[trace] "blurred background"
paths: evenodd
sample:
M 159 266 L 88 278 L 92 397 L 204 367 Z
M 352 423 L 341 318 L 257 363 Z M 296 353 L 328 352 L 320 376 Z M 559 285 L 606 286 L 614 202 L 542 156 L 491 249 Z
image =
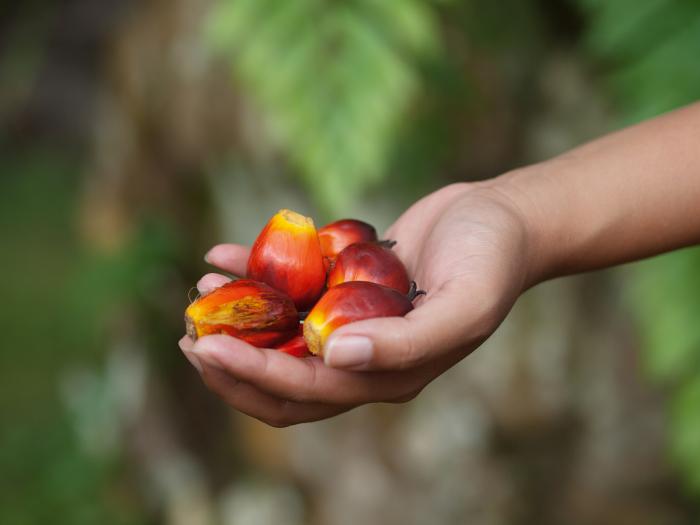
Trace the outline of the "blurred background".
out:
M 593 137 L 700 98 L 700 4 L 694 0 L 190 0 L 29 0 L 0 6 L 0 229 L 3 239 L 0 378 L 0 521 L 3 525 L 62 524 L 284 525 L 403 524 L 558 524 L 673 525 L 700 523 L 700 251 L 694 248 L 627 267 L 546 283 L 525 294 L 494 338 L 408 404 L 367 406 L 322 423 L 275 430 L 229 409 L 206 390 L 177 347 L 188 290 L 208 268 L 201 257 L 214 242 L 250 242 L 274 211 L 285 206 L 313 215 L 319 224 L 348 215 L 368 220 L 382 230 L 414 199 L 451 181 L 489 178 L 517 166 L 546 159 Z

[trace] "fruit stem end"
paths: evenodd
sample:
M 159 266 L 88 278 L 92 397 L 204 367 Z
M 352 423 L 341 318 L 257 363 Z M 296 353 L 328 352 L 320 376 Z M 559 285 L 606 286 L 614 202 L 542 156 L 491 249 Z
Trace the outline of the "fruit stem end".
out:
M 416 297 L 427 294 L 427 292 L 423 290 L 419 290 L 415 281 L 411 281 L 411 284 L 408 292 L 407 297 L 410 301 L 413 301 Z

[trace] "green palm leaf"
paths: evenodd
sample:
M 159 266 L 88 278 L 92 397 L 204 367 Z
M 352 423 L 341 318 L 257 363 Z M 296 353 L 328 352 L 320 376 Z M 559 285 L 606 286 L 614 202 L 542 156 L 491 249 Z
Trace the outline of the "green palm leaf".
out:
M 380 181 L 386 173 L 388 159 L 397 128 L 411 100 L 420 89 L 421 81 L 417 68 L 419 61 L 437 49 L 437 33 L 429 7 L 419 0 L 388 2 L 380 0 L 359 0 L 340 2 L 317 0 L 220 0 L 212 10 L 207 30 L 213 45 L 229 56 L 236 78 L 254 100 L 264 116 L 270 132 L 295 166 L 318 205 L 326 212 L 338 212 L 344 209 L 368 187 Z

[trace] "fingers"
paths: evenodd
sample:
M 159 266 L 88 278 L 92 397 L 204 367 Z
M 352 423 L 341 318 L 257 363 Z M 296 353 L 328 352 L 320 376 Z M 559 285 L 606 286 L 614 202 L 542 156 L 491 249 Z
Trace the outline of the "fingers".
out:
M 421 304 L 405 317 L 376 318 L 349 324 L 338 329 L 328 339 L 324 347 L 324 360 L 328 366 L 340 369 L 355 370 L 406 370 L 420 366 L 459 350 L 464 355 L 480 344 L 495 328 L 495 321 L 489 309 L 480 304 L 474 296 L 470 297 L 468 291 L 454 286 L 441 288 L 434 296 L 423 299 Z
M 414 370 L 398 373 L 377 372 L 373 373 L 355 372 L 329 368 L 318 358 L 296 358 L 274 350 L 256 348 L 240 340 L 222 335 L 213 335 L 198 339 L 190 351 L 203 365 L 221 369 L 237 380 L 251 385 L 273 396 L 299 403 L 319 403 L 341 405 L 354 405 L 378 401 L 398 401 L 423 387 L 432 377 L 426 379 L 424 370 Z
M 250 248 L 246 246 L 235 244 L 220 244 L 213 247 L 205 256 L 205 261 L 223 270 L 238 276 L 246 276 L 247 263 L 250 252 Z
M 232 280 L 227 277 L 220 274 L 212 273 L 208 273 L 201 278 L 197 283 L 196 287 L 201 295 L 205 295 L 209 293 L 215 289 L 225 284 Z
M 194 354 L 192 354 L 191 349 L 194 343 L 189 336 L 184 336 L 179 340 L 178 344 L 183 353 L 190 363 L 201 373 L 202 371 L 202 366 L 200 362 Z
M 194 343 L 190 337 L 186 335 L 185 335 L 178 341 L 178 345 L 183 352 L 187 352 L 190 351 Z
M 249 384 L 237 381 L 220 369 L 205 365 L 201 374 L 204 381 L 208 388 L 218 395 L 228 404 L 243 413 L 253 417 L 275 427 L 283 427 L 295 424 L 319 420 L 334 416 L 353 408 L 352 406 L 330 405 L 319 403 L 301 403 L 279 399 L 263 392 Z
M 188 336 L 184 336 L 178 343 L 186 357 L 199 372 L 207 387 L 222 398 L 227 404 L 248 415 L 276 427 L 281 427 L 299 423 L 319 420 L 334 416 L 351 409 L 354 405 L 329 405 L 321 403 L 299 403 L 278 398 L 265 393 L 249 384 L 238 381 L 221 369 L 202 363 L 192 351 L 194 343 Z

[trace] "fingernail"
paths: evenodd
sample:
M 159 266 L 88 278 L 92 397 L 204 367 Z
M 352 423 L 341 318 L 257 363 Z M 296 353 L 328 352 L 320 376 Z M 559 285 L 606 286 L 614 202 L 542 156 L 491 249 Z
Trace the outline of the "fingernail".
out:
M 209 256 L 210 252 L 207 252 L 204 256 L 204 261 L 209 264 L 211 264 L 211 262 Z
M 372 357 L 373 349 L 372 341 L 367 337 L 349 335 L 333 338 L 324 346 L 324 361 L 327 366 L 338 368 L 352 368 L 359 367 L 368 363 Z
M 183 353 L 190 363 L 201 373 L 202 371 L 202 366 L 197 356 L 196 356 L 190 351 L 184 351 Z

